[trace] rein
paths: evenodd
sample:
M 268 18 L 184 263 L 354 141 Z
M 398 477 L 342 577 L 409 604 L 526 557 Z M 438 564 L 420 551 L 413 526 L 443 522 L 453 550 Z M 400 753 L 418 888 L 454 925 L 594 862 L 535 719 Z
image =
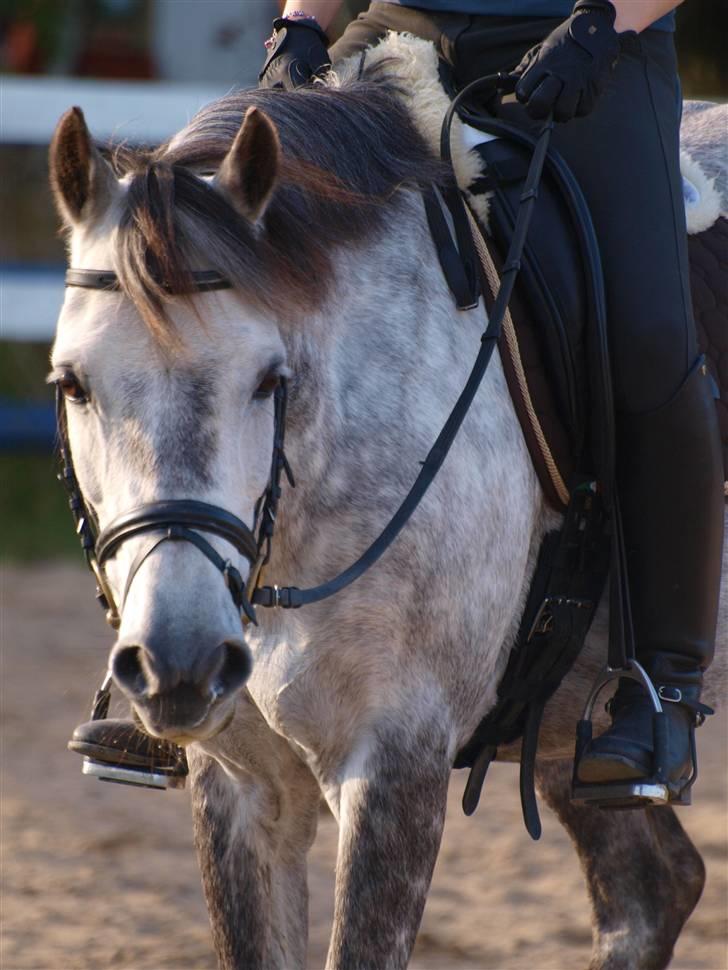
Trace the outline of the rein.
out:
M 56 387 L 61 472 L 59 476 L 68 491 L 70 505 L 87 562 L 97 580 L 97 595 L 113 628 L 120 626 L 123 605 L 135 575 L 145 560 L 163 541 L 188 541 L 195 545 L 221 572 L 243 622 L 256 622 L 254 606 L 296 608 L 326 599 L 350 585 L 379 560 L 414 513 L 442 465 L 473 402 L 492 357 L 518 272 L 553 126 L 550 118 L 543 126 L 536 141 L 518 211 L 515 228 L 487 329 L 481 337 L 481 346 L 466 383 L 406 497 L 380 534 L 354 563 L 331 580 L 310 589 L 260 585 L 262 571 L 270 556 L 283 473 L 292 487 L 296 487 L 284 450 L 287 384 L 283 377 L 275 392 L 274 435 L 269 483 L 257 503 L 253 529 L 225 509 L 192 500 L 174 500 L 145 504 L 118 517 L 99 534 L 83 498 L 75 474 L 66 428 L 64 401 L 60 388 Z M 117 607 L 103 566 L 125 540 L 149 532 L 150 540 L 137 554 L 127 578 L 121 602 Z M 468 84 L 453 100 L 442 124 L 442 157 L 450 162 L 450 129 L 456 108 L 466 97 L 486 87 L 504 90 L 513 85 L 506 75 L 492 75 Z M 66 272 L 66 286 L 115 291 L 121 289 L 117 275 L 110 271 L 70 269 Z M 251 566 L 247 587 L 232 562 L 223 559 L 199 532 L 213 533 L 227 540 L 247 559 Z M 230 281 L 213 271 L 192 273 L 192 291 L 201 292 L 232 287 Z M 480 232 L 456 189 L 446 195 L 448 204 L 460 206 L 456 227 L 465 219 L 473 233 Z M 455 248 L 452 241 L 437 240 L 438 254 Z M 463 310 L 477 306 L 478 293 L 474 291 L 474 302 L 463 300 Z M 462 247 L 462 233 L 455 232 Z

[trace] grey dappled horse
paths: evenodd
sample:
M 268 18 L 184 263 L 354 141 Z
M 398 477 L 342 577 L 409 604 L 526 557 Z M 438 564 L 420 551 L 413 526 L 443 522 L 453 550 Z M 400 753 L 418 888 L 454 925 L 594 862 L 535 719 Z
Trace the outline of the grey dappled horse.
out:
M 51 178 L 68 231 L 71 267 L 116 271 L 122 291 L 68 289 L 53 353 L 53 376 L 63 378 L 70 440 L 80 485 L 102 526 L 135 506 L 163 499 L 192 498 L 224 507 L 249 523 L 268 476 L 273 425 L 272 389 L 281 373 L 291 379 L 287 450 L 298 484 L 284 493 L 266 581 L 305 587 L 328 579 L 358 556 L 396 509 L 465 380 L 485 326 L 483 308 L 458 314 L 442 277 L 425 219 L 420 189 L 444 175 L 414 128 L 395 90 L 383 79 L 368 78 L 294 93 L 241 91 L 203 109 L 185 130 L 152 154 L 117 152 L 113 171 L 92 144 L 80 111 L 72 109 L 59 124 L 51 151 Z M 331 968 L 404 967 L 414 943 L 441 837 L 452 761 L 492 702 L 518 624 L 541 536 L 556 524 L 537 482 L 496 356 L 452 452 L 409 526 L 378 565 L 338 596 L 297 611 L 263 610 L 245 633 L 218 570 L 189 543 L 163 543 L 142 563 L 125 598 L 110 670 L 151 734 L 188 744 L 196 840 L 216 950 L 222 967 L 292 970 L 305 964 L 307 936 L 306 856 L 314 838 L 322 793 L 340 825 L 334 922 L 327 965 Z M 669 807 L 617 815 L 569 805 L 567 760 L 583 698 L 604 657 L 602 615 L 585 653 L 546 717 L 539 774 L 541 793 L 571 833 L 584 866 L 595 913 L 593 967 L 663 967 L 703 885 L 703 863 Z M 234 289 L 173 298 L 157 281 L 184 282 L 189 269 L 215 269 L 236 283 Z M 124 542 L 106 567 L 118 602 L 142 537 Z M 208 541 L 245 572 L 248 562 L 213 534 Z

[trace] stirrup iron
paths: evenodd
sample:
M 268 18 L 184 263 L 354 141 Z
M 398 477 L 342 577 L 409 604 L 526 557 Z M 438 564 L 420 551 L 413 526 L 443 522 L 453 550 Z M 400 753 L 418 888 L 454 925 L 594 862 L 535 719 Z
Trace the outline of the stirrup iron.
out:
M 577 725 L 571 799 L 572 803 L 604 808 L 621 809 L 644 807 L 649 805 L 690 804 L 690 790 L 697 776 L 694 742 L 694 737 L 691 733 L 693 772 L 680 791 L 671 793 L 665 774 L 667 749 L 666 722 L 660 697 L 648 674 L 637 661 L 631 659 L 624 668 L 607 667 L 597 679 L 587 700 L 582 718 Z M 651 776 L 627 780 L 604 782 L 582 782 L 578 776 L 579 763 L 592 739 L 592 719 L 594 706 L 598 696 L 606 685 L 620 678 L 634 679 L 645 688 L 653 708 L 653 770 Z
M 131 720 L 117 721 L 108 719 L 112 678 L 108 674 L 94 697 L 90 720 L 76 727 L 68 744 L 68 749 L 83 756 L 82 773 L 108 782 L 162 790 L 169 788 L 184 788 L 188 769 L 184 749 L 177 745 L 148 736 Z

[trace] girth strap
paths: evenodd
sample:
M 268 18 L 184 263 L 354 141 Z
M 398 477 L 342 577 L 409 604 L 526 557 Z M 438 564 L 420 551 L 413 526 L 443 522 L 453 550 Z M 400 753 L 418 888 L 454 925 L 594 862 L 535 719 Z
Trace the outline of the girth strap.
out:
M 600 598 L 609 565 L 609 540 L 605 533 L 606 515 L 600 495 L 588 478 L 573 483 L 572 496 L 562 530 L 548 533 L 544 538 L 518 634 L 498 689 L 497 703 L 481 721 L 473 736 L 456 757 L 455 767 L 473 766 L 462 801 L 465 814 L 475 812 L 489 764 L 495 758 L 500 745 L 510 744 L 522 736 L 520 787 L 524 819 L 528 833 L 536 840 L 541 831 L 534 791 L 534 772 L 540 722 L 545 706 L 571 667 L 582 645 Z

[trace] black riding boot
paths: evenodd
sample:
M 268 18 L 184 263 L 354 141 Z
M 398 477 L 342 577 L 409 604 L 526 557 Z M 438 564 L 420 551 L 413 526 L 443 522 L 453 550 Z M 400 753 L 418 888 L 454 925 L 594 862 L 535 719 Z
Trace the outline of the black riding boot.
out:
M 84 756 L 84 773 L 93 775 L 103 780 L 154 788 L 183 787 L 188 770 L 184 750 L 172 742 L 153 738 L 146 734 L 134 720 L 99 717 L 77 726 L 68 745 L 68 749 Z
M 651 412 L 621 417 L 618 441 L 619 480 L 638 661 L 642 664 L 658 691 L 666 718 L 667 734 L 666 776 L 671 800 L 689 804 L 689 780 L 695 771 L 693 730 L 710 710 L 699 703 L 703 672 L 713 657 L 721 570 L 724 508 L 722 459 L 715 406 L 706 369 L 701 358 L 676 394 L 666 405 Z M 635 681 L 623 679 L 609 706 L 613 726 L 588 746 L 577 767 L 578 780 L 594 784 L 652 777 L 657 767 L 653 760 L 652 705 L 644 688 Z

